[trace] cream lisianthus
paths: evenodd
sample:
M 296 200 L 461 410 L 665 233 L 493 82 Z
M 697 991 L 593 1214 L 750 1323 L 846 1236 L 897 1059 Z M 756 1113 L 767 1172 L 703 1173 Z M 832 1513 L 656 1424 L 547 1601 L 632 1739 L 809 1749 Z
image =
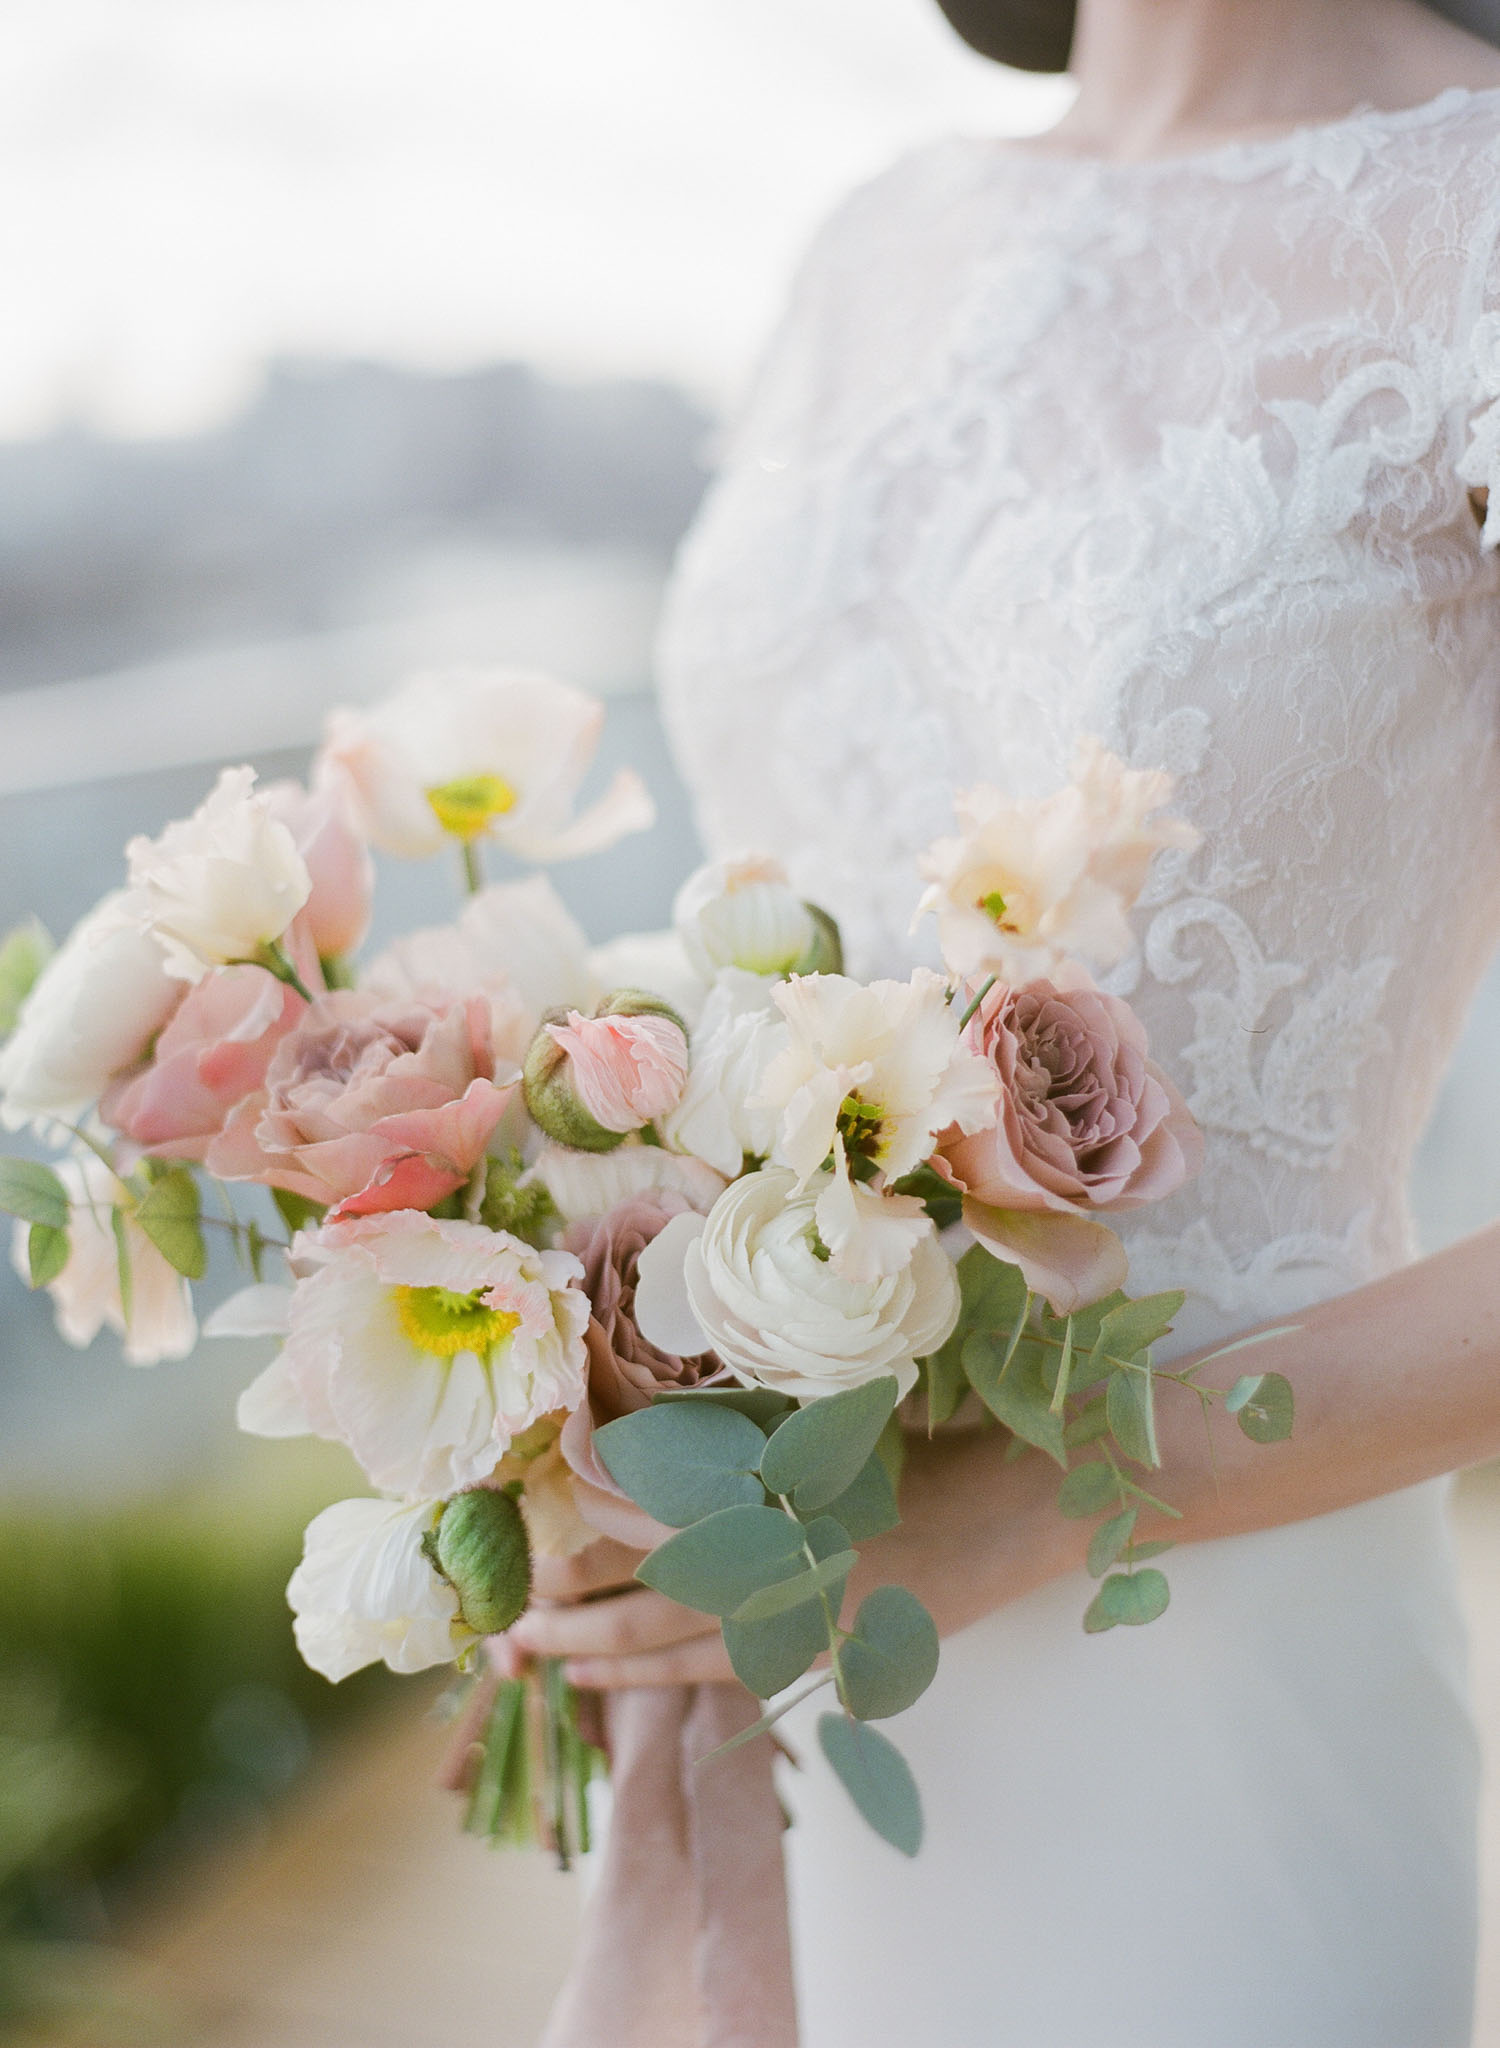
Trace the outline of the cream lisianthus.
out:
M 960 1299 L 954 1268 L 925 1216 L 898 1270 L 865 1282 L 841 1275 L 821 1242 L 816 1213 L 825 1188 L 816 1180 L 804 1188 L 789 1169 L 771 1166 L 731 1184 L 707 1217 L 675 1215 L 640 1254 L 634 1310 L 638 1330 L 664 1352 L 686 1355 L 711 1349 L 737 1379 L 807 1401 L 890 1375 L 905 1395 L 917 1379 L 916 1359 L 939 1348 L 956 1325 Z M 849 1196 L 856 1205 L 886 1206 L 881 1196 L 855 1186 Z
M 417 676 L 373 709 L 341 708 L 328 721 L 321 762 L 346 774 L 363 829 L 374 844 L 396 854 L 417 858 L 437 853 L 451 836 L 468 845 L 487 838 L 532 861 L 553 861 L 595 852 L 654 822 L 654 806 L 638 775 L 623 769 L 597 804 L 575 816 L 575 797 L 597 746 L 604 708 L 595 698 L 548 677 L 499 669 L 463 668 Z
M 430 1500 L 412 1502 L 359 1498 L 335 1503 L 316 1516 L 305 1532 L 303 1557 L 286 1588 L 298 1647 L 307 1665 L 335 1683 L 371 1663 L 382 1662 L 397 1673 L 412 1673 L 452 1661 L 477 1638 L 460 1616 L 458 1595 L 432 1564 L 423 1543 L 435 1529 L 443 1503 Z
M 837 970 L 842 964 L 836 926 L 795 893 L 780 862 L 767 857 L 755 856 L 701 866 L 680 888 L 673 905 L 673 922 L 688 960 L 705 982 L 723 968 L 733 967 L 764 975 Z
M 248 766 L 223 770 L 212 792 L 189 818 L 171 823 L 155 841 L 139 836 L 126 845 L 131 890 L 139 909 L 141 926 L 159 941 L 169 974 L 193 983 L 216 966 L 259 959 L 279 942 L 312 893 L 312 879 L 288 826 L 274 815 L 271 799 L 255 792 L 255 773 Z
M 1012 985 L 1043 977 L 1056 978 L 1070 961 L 1107 968 L 1128 954 L 1134 941 L 1127 914 L 1140 895 L 1153 856 L 1160 848 L 1192 849 L 1198 833 L 1182 819 L 1156 816 L 1172 795 L 1173 779 L 1163 772 L 1133 770 L 1091 738 L 1080 743 L 1073 782 L 1043 799 L 1012 799 L 984 784 L 956 798 L 958 834 L 937 840 L 923 857 L 920 870 L 929 883 L 916 914 L 935 913 L 943 958 L 954 974 L 976 978 L 993 972 Z
M 65 1267 L 48 1286 L 59 1334 L 74 1348 L 85 1349 L 106 1325 L 120 1337 L 125 1360 L 132 1365 L 148 1366 L 189 1356 L 198 1336 L 190 1288 L 123 1208 L 123 1257 L 131 1275 L 128 1310 L 121 1286 L 122 1249 L 115 1236 L 110 1212 L 127 1192 L 109 1168 L 91 1153 L 53 1162 L 70 1201 L 69 1254 Z M 27 1225 L 16 1225 L 13 1235 L 12 1264 L 23 1279 L 29 1278 Z
M 412 1495 L 445 1496 L 488 1477 L 514 1438 L 547 1412 L 576 1406 L 584 1392 L 588 1300 L 574 1285 L 581 1263 L 568 1253 L 538 1250 L 510 1235 L 405 1209 L 328 1226 L 297 1238 L 294 1254 L 302 1276 L 291 1294 L 285 1348 L 241 1398 L 238 1421 L 249 1433 L 272 1436 L 314 1433 L 346 1444 L 376 1486 Z
M 50 1117 L 72 1121 L 102 1094 L 109 1081 L 136 1068 L 184 995 L 182 983 L 167 972 L 159 943 L 141 929 L 140 905 L 129 891 L 110 893 L 77 924 L 59 951 L 48 961 L 26 999 L 14 1031 L 0 1050 L 0 1119 L 9 1129 Z
M 705 1003 L 693 1038 L 691 1067 L 680 1100 L 660 1125 L 664 1143 L 675 1151 L 696 1156 L 728 1178 L 741 1174 L 746 1157 L 766 1159 L 776 1140 L 779 1110 L 765 1095 L 766 1072 L 788 1044 L 788 1027 L 773 999 L 773 985 L 753 971 L 732 967 L 719 970 Z

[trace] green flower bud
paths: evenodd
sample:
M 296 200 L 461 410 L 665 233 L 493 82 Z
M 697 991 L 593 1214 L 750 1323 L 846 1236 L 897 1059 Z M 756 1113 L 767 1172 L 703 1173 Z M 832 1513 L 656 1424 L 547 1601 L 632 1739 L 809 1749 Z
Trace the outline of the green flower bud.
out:
M 617 1016 L 661 1016 L 676 1024 L 686 1040 L 689 1036 L 688 1027 L 676 1009 L 664 999 L 647 991 L 628 987 L 612 991 L 604 996 L 594 1012 L 596 1017 Z
M 788 971 L 793 974 L 843 974 L 844 958 L 839 927 L 831 915 L 813 903 L 804 900 L 804 907 L 812 920 L 813 936 L 807 948 Z
M 612 1151 L 623 1142 L 625 1133 L 606 1129 L 580 1102 L 566 1075 L 567 1053 L 549 1034 L 547 1024 L 566 1022 L 567 1012 L 559 1010 L 547 1013 L 528 1049 L 523 1066 L 522 1091 L 527 1110 L 540 1129 L 557 1142 L 574 1149 L 597 1153 Z
M 436 1530 L 434 1548 L 437 1567 L 456 1591 L 463 1621 L 478 1635 L 498 1634 L 509 1628 L 527 1608 L 531 1587 L 530 1545 L 520 1509 L 510 1492 L 481 1487 L 456 1495 L 444 1505 Z

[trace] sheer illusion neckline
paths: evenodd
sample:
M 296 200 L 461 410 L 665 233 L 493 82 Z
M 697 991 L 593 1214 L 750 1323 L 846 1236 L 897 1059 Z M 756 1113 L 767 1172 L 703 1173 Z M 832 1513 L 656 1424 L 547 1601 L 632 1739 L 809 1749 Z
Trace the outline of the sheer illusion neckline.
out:
M 1231 139 L 1199 149 L 1132 159 L 1117 159 L 1085 152 L 1028 148 L 1014 138 L 978 137 L 997 165 L 1076 173 L 1096 178 L 1127 180 L 1157 178 L 1176 172 L 1236 175 L 1274 165 L 1307 149 L 1345 138 L 1429 128 L 1451 115 L 1491 101 L 1500 109 L 1500 86 L 1472 87 L 1454 85 L 1415 105 L 1391 110 L 1363 104 L 1338 117 L 1302 123 L 1274 134 Z

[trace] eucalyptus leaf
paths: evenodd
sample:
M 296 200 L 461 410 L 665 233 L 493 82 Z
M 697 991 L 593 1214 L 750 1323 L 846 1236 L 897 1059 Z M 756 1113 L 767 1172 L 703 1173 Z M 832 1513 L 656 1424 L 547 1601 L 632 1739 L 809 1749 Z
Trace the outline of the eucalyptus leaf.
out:
M 1159 1539 L 1135 1544 L 1132 1549 L 1132 1557 L 1134 1561 L 1139 1562 L 1167 1553 L 1176 1547 L 1174 1539 Z
M 1115 1618 L 1106 1611 L 1102 1603 L 1102 1595 L 1096 1594 L 1084 1613 L 1082 1624 L 1085 1633 L 1092 1634 L 1105 1632 L 1117 1625 Z
M 962 1194 L 925 1162 L 895 1182 L 891 1191 L 896 1194 L 912 1196 L 921 1201 L 936 1228 L 941 1231 L 961 1220 Z
M 1067 1469 L 1063 1419 L 1051 1411 L 1052 1391 L 1046 1380 L 1046 1356 L 1042 1345 L 1023 1337 L 1012 1350 L 1009 1336 L 975 1332 L 964 1343 L 963 1362 L 971 1384 L 991 1413 L 1023 1440 L 1046 1452 Z
M 1113 1623 L 1135 1626 L 1147 1624 L 1164 1613 L 1169 1603 L 1168 1583 L 1162 1573 L 1154 1569 L 1117 1574 L 1105 1579 L 1096 1598 L 1103 1611 Z
M 1097 1343 L 1105 1320 L 1113 1311 L 1127 1303 L 1127 1298 L 1121 1291 L 1117 1290 L 1087 1307 L 1073 1311 L 1072 1315 L 1075 1343 L 1080 1351 L 1092 1351 Z M 1049 1329 L 1058 1320 L 1048 1314 Z
M 605 1424 L 594 1433 L 594 1445 L 603 1464 L 628 1497 L 655 1519 L 671 1527 L 684 1528 L 728 1507 L 764 1503 L 764 1490 L 755 1471 L 767 1440 L 751 1418 L 730 1407 L 685 1401 L 648 1407 Z
M 803 1571 L 753 1592 L 727 1619 L 741 1623 L 771 1620 L 795 1607 L 817 1601 L 825 1600 L 836 1617 L 848 1577 L 857 1561 L 857 1552 L 845 1549 L 821 1560 Z
M 1101 1320 L 1099 1341 L 1109 1356 L 1120 1359 L 1135 1359 L 1170 1332 L 1186 1298 L 1184 1291 L 1175 1290 L 1120 1303 L 1110 1310 Z
M 1087 1557 L 1087 1569 L 1093 1578 L 1102 1578 L 1119 1559 L 1132 1537 L 1138 1516 L 1138 1509 L 1130 1508 L 1101 1524 L 1094 1532 L 1090 1542 Z
M 792 1576 L 804 1565 L 804 1530 L 793 1518 L 773 1507 L 746 1504 L 726 1508 L 674 1535 L 644 1559 L 635 1574 L 640 1581 L 686 1606 L 722 1617 L 733 1614 L 754 1591 Z
M 1154 1468 L 1160 1464 L 1154 1423 L 1154 1382 L 1149 1369 L 1138 1370 L 1119 1368 L 1110 1376 L 1106 1396 L 1106 1410 L 1111 1433 L 1122 1452 L 1136 1462 Z
M 897 1497 L 887 1466 L 878 1449 L 868 1460 L 851 1487 L 827 1504 L 827 1514 L 837 1520 L 855 1543 L 867 1541 L 897 1526 L 900 1520 Z
M 719 1407 L 735 1411 L 747 1417 L 768 1435 L 789 1416 L 797 1412 L 797 1403 L 789 1397 L 764 1388 L 728 1386 L 724 1387 L 664 1388 L 654 1397 L 654 1405 L 665 1406 L 684 1404 Z
M 1115 1472 L 1105 1460 L 1090 1460 L 1073 1467 L 1066 1475 L 1059 1490 L 1058 1506 L 1061 1513 L 1069 1518 L 1082 1519 L 1098 1513 L 1119 1499 L 1119 1490 Z
M 900 1389 L 895 1377 L 885 1376 L 836 1395 L 813 1401 L 788 1418 L 766 1445 L 760 1463 L 760 1475 L 769 1491 L 791 1499 L 800 1513 L 824 1508 L 852 1485 L 876 1446 L 895 1407 Z
M 829 1763 L 849 1793 L 858 1811 L 877 1834 L 903 1854 L 913 1858 L 921 1846 L 923 1827 L 920 1795 L 909 1768 L 894 1745 L 876 1729 L 840 1714 L 822 1714 L 818 1726 L 820 1744 Z
M 46 1287 L 65 1270 L 71 1249 L 68 1230 L 35 1222 L 28 1228 L 27 1243 L 29 1283 L 33 1289 Z
M 957 1261 L 956 1272 L 960 1284 L 961 1306 L 960 1329 L 1009 1333 L 1030 1300 L 1030 1292 L 1020 1269 L 998 1258 L 981 1245 L 975 1244 Z
M 922 1602 L 904 1587 L 888 1586 L 876 1589 L 861 1603 L 850 1635 L 840 1648 L 839 1661 L 844 1698 L 850 1711 L 861 1721 L 892 1717 L 912 1705 L 930 1685 L 938 1669 L 939 1647 L 936 1625 Z
M 176 1272 L 190 1280 L 202 1279 L 207 1265 L 207 1250 L 200 1222 L 200 1194 L 195 1178 L 186 1168 L 174 1168 L 155 1180 L 141 1199 L 134 1212 L 134 1221 Z
M 1260 1377 L 1254 1392 L 1240 1406 L 1236 1418 L 1243 1433 L 1255 1443 L 1268 1444 L 1285 1440 L 1292 1434 L 1294 1423 L 1294 1395 L 1289 1381 L 1278 1373 L 1268 1373 Z
M 40 1224 L 56 1229 L 67 1229 L 69 1217 L 69 1197 L 57 1173 L 41 1162 L 17 1157 L 0 1157 L 0 1210 L 31 1224 Z
M 759 1699 L 768 1699 L 786 1688 L 802 1675 L 828 1646 L 826 1619 L 819 1603 L 794 1607 L 765 1621 L 745 1622 L 731 1616 L 724 1619 L 721 1630 L 731 1664 L 742 1684 Z
M 133 1314 L 133 1266 L 124 1210 L 116 1205 L 111 1211 L 111 1226 L 116 1248 L 117 1275 L 121 1300 L 121 1315 L 128 1328 Z
M 920 1362 L 927 1404 L 928 1431 L 934 1431 L 952 1418 L 970 1389 L 962 1365 L 962 1347 L 967 1333 L 960 1324 L 941 1349 Z
M 1085 1447 L 1109 1433 L 1106 1398 L 1102 1393 L 1091 1397 L 1067 1425 L 1064 1431 L 1064 1442 L 1069 1449 Z
M 15 1027 L 21 1008 L 54 949 L 50 936 L 41 922 L 34 917 L 11 929 L 0 943 L 0 1038 L 7 1036 Z

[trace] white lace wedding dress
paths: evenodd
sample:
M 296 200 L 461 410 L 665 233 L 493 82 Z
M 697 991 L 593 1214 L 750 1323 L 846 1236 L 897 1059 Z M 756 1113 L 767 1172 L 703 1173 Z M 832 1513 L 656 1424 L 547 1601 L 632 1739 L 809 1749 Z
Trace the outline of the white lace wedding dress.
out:
M 1121 980 L 1208 1135 L 1200 1180 L 1126 1232 L 1136 1288 L 1188 1287 L 1184 1348 L 1353 1287 L 1412 1256 L 1403 1189 L 1414 1143 L 1500 924 L 1500 558 L 1484 550 L 1467 489 L 1492 487 L 1489 540 L 1500 540 L 1500 92 L 1451 91 L 1433 102 L 1173 161 L 1114 168 L 977 139 L 927 148 L 853 196 L 819 238 L 680 570 L 663 632 L 664 705 L 712 849 L 772 848 L 842 921 L 854 971 L 901 971 L 931 942 L 908 937 L 915 852 L 949 824 L 951 791 L 979 778 L 1040 794 L 1066 778 L 1079 734 L 1173 774 L 1201 849 L 1161 858 L 1139 918 L 1140 960 Z M 922 1783 L 929 1840 L 909 1865 L 854 1820 L 804 1728 L 791 1847 L 805 2048 L 1460 2048 L 1470 2029 L 1476 1756 L 1441 1485 L 1298 1525 L 1176 1553 L 1171 1611 L 1150 1628 L 1083 1637 L 1084 1579 L 1053 1585 L 948 1641 L 933 1691 L 893 1729 Z

